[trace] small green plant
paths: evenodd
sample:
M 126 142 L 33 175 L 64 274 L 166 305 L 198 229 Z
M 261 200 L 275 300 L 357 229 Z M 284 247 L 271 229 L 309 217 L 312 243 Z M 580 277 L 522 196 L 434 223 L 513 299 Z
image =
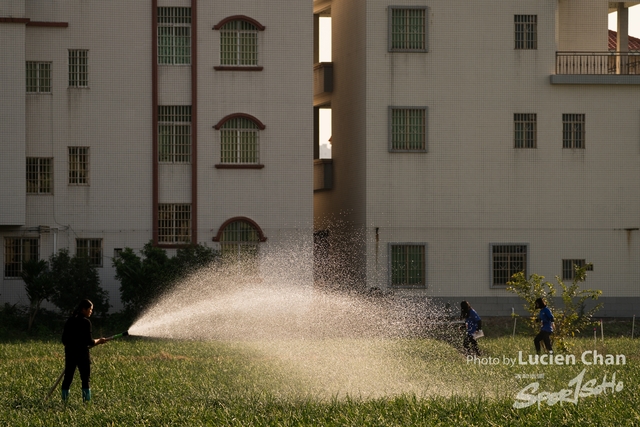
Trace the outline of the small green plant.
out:
M 566 285 L 559 276 L 556 276 L 557 285 L 544 280 L 544 276 L 533 274 L 527 279 L 523 272 L 515 273 L 507 284 L 507 290 L 515 293 L 525 300 L 524 308 L 531 314 L 527 322 L 535 331 L 539 327 L 536 321 L 538 310 L 535 306 L 535 299 L 544 298 L 555 317 L 554 339 L 557 345 L 557 350 L 568 353 L 573 345 L 568 339 L 583 331 L 587 327 L 593 325 L 593 316 L 602 306 L 602 302 L 587 310 L 585 303 L 588 299 L 596 300 L 602 294 L 602 290 L 581 289 L 580 284 L 586 280 L 586 272 L 588 265 L 582 266 L 574 265 L 575 273 L 571 285 Z M 560 289 L 563 308 L 554 307 L 554 298 Z

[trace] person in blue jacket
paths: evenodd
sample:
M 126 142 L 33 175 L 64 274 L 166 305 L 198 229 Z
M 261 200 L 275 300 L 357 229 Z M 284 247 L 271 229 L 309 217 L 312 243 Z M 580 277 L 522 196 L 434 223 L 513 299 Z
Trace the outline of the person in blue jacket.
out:
M 543 298 L 538 298 L 535 302 L 535 308 L 540 310 L 536 321 L 541 322 L 541 327 L 540 331 L 534 339 L 534 344 L 536 349 L 536 353 L 539 354 L 541 350 L 541 342 L 543 342 L 545 347 L 548 352 L 552 353 L 552 346 L 550 337 L 554 330 L 554 318 L 552 312 L 547 306 Z
M 464 319 L 466 326 L 466 334 L 463 342 L 463 346 L 468 354 L 476 353 L 479 357 L 480 353 L 476 339 L 475 340 L 474 335 L 478 331 L 482 329 L 482 322 L 480 317 L 467 301 L 461 301 L 461 318 Z

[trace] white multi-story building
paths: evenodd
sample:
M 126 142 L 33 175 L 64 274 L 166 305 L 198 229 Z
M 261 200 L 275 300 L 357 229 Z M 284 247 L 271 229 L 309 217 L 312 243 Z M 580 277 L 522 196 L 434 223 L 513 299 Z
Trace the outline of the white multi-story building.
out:
M 571 281 L 573 264 L 593 263 L 584 287 L 602 290 L 605 316 L 633 315 L 640 298 L 640 81 L 638 54 L 629 50 L 627 10 L 639 2 L 612 3 L 602 0 L 539 0 L 471 2 L 458 0 L 280 0 L 276 1 L 120 0 L 19 0 L 0 3 L 0 231 L 3 275 L 0 281 L 0 302 L 28 302 L 19 275 L 22 261 L 35 257 L 46 259 L 61 248 L 88 255 L 96 265 L 115 310 L 120 306 L 111 258 L 123 247 L 139 249 L 149 241 L 168 250 L 194 242 L 218 249 L 266 254 L 295 243 L 297 263 L 311 261 L 312 235 L 316 242 L 316 282 L 336 280 L 347 286 L 392 290 L 398 295 L 435 298 L 455 304 L 466 298 L 485 315 L 507 315 L 522 305 L 504 286 L 511 274 L 518 271 Z M 318 159 L 318 108 L 332 108 L 332 159 Z M 318 63 L 318 16 L 332 18 L 332 63 Z M 618 11 L 618 28 L 612 48 L 609 44 L 608 13 Z
M 34 257 L 45 259 L 62 248 L 88 255 L 99 270 L 102 287 L 108 291 L 113 309 L 120 308 L 118 286 L 111 260 L 125 246 L 139 250 L 149 241 L 169 250 L 194 242 L 227 252 L 242 251 L 268 253 L 270 248 L 286 246 L 288 238 L 302 239 L 307 256 L 298 259 L 311 265 L 313 220 L 312 169 L 313 147 L 312 84 L 313 20 L 311 1 L 279 0 L 276 6 L 265 1 L 129 0 L 13 0 L 0 3 L 0 229 L 2 270 L 0 281 L 0 302 L 28 304 L 20 274 L 23 261 Z
M 539 274 L 555 284 L 555 276 L 571 283 L 574 264 L 593 263 L 583 288 L 602 289 L 603 316 L 632 316 L 640 303 L 640 55 L 628 49 L 628 9 L 640 2 L 611 3 L 605 0 L 484 1 L 440 0 L 315 0 L 313 13 L 332 16 L 332 63 L 316 68 L 316 82 L 331 81 L 328 89 L 317 84 L 315 106 L 332 108 L 332 160 L 316 161 L 317 172 L 333 173 L 330 188 L 314 193 L 315 228 L 333 258 L 355 267 L 353 280 L 402 295 L 437 298 L 457 305 L 464 298 L 486 315 L 510 315 L 512 306 L 521 311 L 522 303 L 504 286 L 513 273 Z M 612 52 L 609 45 L 608 13 L 618 11 L 618 28 Z M 364 238 L 344 246 L 339 243 L 355 231 Z

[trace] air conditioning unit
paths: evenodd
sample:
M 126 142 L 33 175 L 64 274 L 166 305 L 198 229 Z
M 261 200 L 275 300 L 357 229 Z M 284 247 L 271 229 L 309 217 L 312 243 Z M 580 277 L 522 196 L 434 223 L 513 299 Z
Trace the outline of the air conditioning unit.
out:
M 41 234 L 49 234 L 51 230 L 49 226 L 40 225 L 39 227 L 38 225 L 38 233 Z

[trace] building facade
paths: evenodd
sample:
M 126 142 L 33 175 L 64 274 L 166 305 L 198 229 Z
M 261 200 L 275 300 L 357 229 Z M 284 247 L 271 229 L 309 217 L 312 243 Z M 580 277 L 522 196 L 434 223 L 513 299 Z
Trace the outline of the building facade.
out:
M 149 241 L 171 252 L 182 245 L 198 243 L 226 252 L 248 251 L 261 257 L 295 239 L 304 254 L 299 263 L 311 263 L 313 218 L 312 171 L 312 3 L 295 0 L 279 1 L 277 7 L 253 0 L 211 2 L 194 0 L 107 1 L 55 0 L 45 2 L 18 0 L 0 4 L 0 140 L 0 246 L 3 273 L 0 283 L 0 302 L 28 304 L 20 274 L 22 262 L 32 258 L 44 259 L 61 249 L 88 256 L 98 269 L 102 287 L 108 291 L 114 311 L 121 307 L 112 259 L 126 246 L 138 251 Z
M 584 288 L 602 289 L 603 316 L 633 316 L 640 301 L 640 71 L 637 64 L 638 52 L 628 52 L 628 9 L 639 2 L 612 3 L 604 0 L 489 1 L 477 2 L 442 0 L 376 0 L 314 1 L 315 14 L 332 16 L 332 85 L 330 97 L 316 88 L 316 106 L 332 108 L 332 185 L 315 192 L 314 210 L 316 229 L 335 259 L 356 267 L 354 281 L 407 296 L 435 298 L 458 306 L 462 298 L 487 315 L 509 315 L 523 305 L 505 286 L 512 273 L 539 274 L 555 284 L 555 275 L 570 284 L 574 265 L 590 265 Z M 608 49 L 608 13 L 619 12 L 615 50 Z M 363 236 L 357 245 L 340 246 L 342 234 Z

